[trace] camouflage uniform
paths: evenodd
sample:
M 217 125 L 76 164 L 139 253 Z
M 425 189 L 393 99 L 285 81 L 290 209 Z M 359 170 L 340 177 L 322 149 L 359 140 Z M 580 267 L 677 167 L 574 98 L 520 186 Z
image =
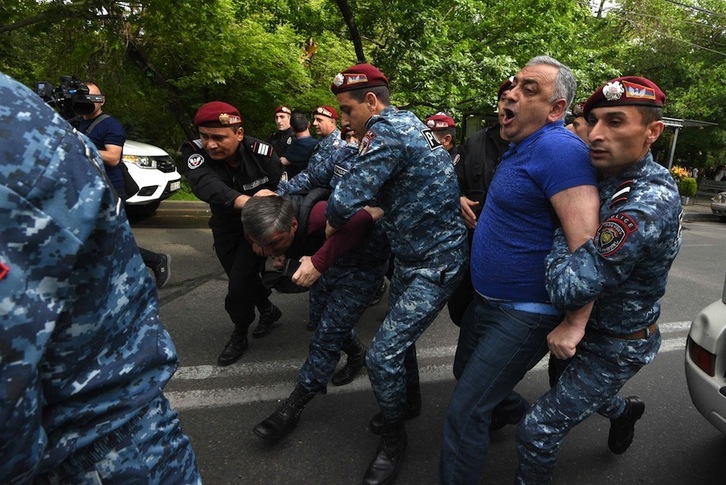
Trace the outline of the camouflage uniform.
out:
M 335 166 L 333 158 L 336 154 L 337 150 L 347 147 L 348 145 L 340 138 L 340 131 L 336 128 L 330 135 L 321 139 L 312 154 L 305 169 L 287 181 L 280 181 L 276 192 L 280 195 L 305 193 L 316 187 L 331 188 L 331 175 L 330 170 Z M 344 158 L 349 155 L 343 155 Z M 352 149 L 348 147 L 347 150 Z
M 438 314 L 461 279 L 467 259 L 466 231 L 459 213 L 457 181 L 450 158 L 427 127 L 411 113 L 388 106 L 367 122 L 368 132 L 362 137 L 357 162 L 344 177 L 329 199 L 326 214 L 331 225 L 339 228 L 370 200 L 376 200 L 385 212 L 382 224 L 390 243 L 394 258 L 394 273 L 391 281 L 388 312 L 370 346 L 366 361 L 373 389 L 386 421 L 402 419 L 406 397 L 406 375 L 412 373 L 404 371 L 404 355 Z
M 100 157 L 92 142 L 75 131 L 29 90 L 0 73 L 0 159 L 0 225 L 3 229 L 0 251 L 0 469 L 0 483 L 200 483 L 194 453 L 162 391 L 175 370 L 178 358 L 170 338 L 159 322 L 155 284 L 142 262 L 120 202 L 107 182 Z
M 570 429 L 596 411 L 609 418 L 619 417 L 625 408 L 624 400 L 617 395 L 623 385 L 645 365 L 653 360 L 660 346 L 661 337 L 658 331 L 642 339 L 632 340 L 617 337 L 644 329 L 655 323 L 660 313 L 659 298 L 664 294 L 668 272 L 681 244 L 680 214 L 681 208 L 677 188 L 668 171 L 652 160 L 651 153 L 619 175 L 600 182 L 601 207 L 600 211 L 601 225 L 595 238 L 571 254 L 562 231 L 557 231 L 553 248 L 546 260 L 548 293 L 559 308 L 574 309 L 596 299 L 584 338 L 578 346 L 576 355 L 555 386 L 535 403 L 520 425 L 517 438 L 517 446 L 520 463 L 517 483 L 550 483 L 560 444 Z

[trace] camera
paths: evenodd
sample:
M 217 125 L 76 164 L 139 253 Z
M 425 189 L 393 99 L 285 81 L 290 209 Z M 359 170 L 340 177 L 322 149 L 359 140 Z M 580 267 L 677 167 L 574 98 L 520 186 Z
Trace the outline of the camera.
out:
M 93 113 L 95 109 L 95 103 L 103 102 L 103 96 L 99 95 L 91 95 L 87 86 L 76 76 L 60 76 L 60 85 L 56 87 L 52 84 L 44 81 L 36 83 L 35 87 L 35 91 L 47 104 L 56 108 L 63 118 L 68 120 L 78 115 L 87 115 Z

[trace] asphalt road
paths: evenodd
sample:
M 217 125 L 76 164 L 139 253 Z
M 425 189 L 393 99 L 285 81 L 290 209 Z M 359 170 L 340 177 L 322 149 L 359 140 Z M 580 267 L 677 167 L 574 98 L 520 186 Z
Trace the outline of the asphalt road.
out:
M 134 225 L 137 242 L 145 248 L 171 253 L 174 262 L 171 283 L 159 292 L 162 320 L 174 339 L 180 358 L 180 369 L 165 390 L 192 440 L 205 484 L 340 484 L 359 483 L 379 440 L 367 430 L 367 421 L 378 411 L 365 372 L 348 386 L 330 388 L 328 395 L 316 397 L 306 408 L 296 431 L 274 447 L 257 440 L 250 430 L 285 398 L 293 387 L 300 364 L 305 360 L 310 333 L 306 330 L 307 296 L 273 294 L 272 299 L 283 311 L 283 318 L 268 337 L 251 340 L 250 348 L 239 362 L 223 369 L 214 365 L 232 327 L 222 306 L 227 280 L 214 254 L 204 211 L 190 210 L 186 213 L 161 211 L 156 217 Z M 684 245 L 672 269 L 660 319 L 663 342 L 658 358 L 627 384 L 624 395 L 639 394 L 646 402 L 646 413 L 637 426 L 635 442 L 626 455 L 614 456 L 607 449 L 608 420 L 595 415 L 571 432 L 561 451 L 555 483 L 567 485 L 598 484 L 717 484 L 726 482 L 726 438 L 708 424 L 690 402 L 683 371 L 683 349 L 690 321 L 698 310 L 720 297 L 726 271 L 726 224 L 694 217 L 684 225 Z M 458 330 L 443 312 L 418 343 L 423 386 L 424 411 L 420 417 L 408 422 L 409 447 L 398 484 L 437 484 L 438 457 L 444 413 L 454 384 L 451 369 Z M 514 427 L 508 427 L 494 434 L 483 483 L 511 484 L 517 464 L 514 446 Z M 533 401 L 548 387 L 545 366 L 540 364 L 518 385 L 519 392 Z M 362 340 L 369 341 L 385 314 L 386 299 L 368 310 L 357 328 Z

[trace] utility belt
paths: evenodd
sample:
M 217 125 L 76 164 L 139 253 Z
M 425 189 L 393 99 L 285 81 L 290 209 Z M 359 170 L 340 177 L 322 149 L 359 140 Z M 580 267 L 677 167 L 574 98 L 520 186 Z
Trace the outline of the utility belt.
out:
M 68 478 L 73 477 L 81 472 L 94 470 L 97 463 L 118 447 L 140 422 L 149 407 L 145 406 L 127 422 L 109 434 L 92 442 L 87 446 L 75 451 L 56 467 L 44 474 L 37 476 L 33 483 L 47 485 L 54 485 L 68 482 Z
M 618 339 L 631 340 L 635 340 L 644 339 L 649 337 L 658 331 L 657 323 L 654 323 L 643 329 L 631 333 L 623 334 L 618 334 L 606 331 L 601 329 L 589 327 L 587 329 L 588 332 L 591 331 L 595 333 Z

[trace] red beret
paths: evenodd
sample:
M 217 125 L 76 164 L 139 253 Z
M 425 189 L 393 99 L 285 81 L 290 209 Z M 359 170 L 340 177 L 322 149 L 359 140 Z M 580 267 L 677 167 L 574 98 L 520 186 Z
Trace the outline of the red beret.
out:
M 336 110 L 332 107 L 327 105 L 317 107 L 313 112 L 313 116 L 314 114 L 325 116 L 337 120 L 338 118 L 338 114 Z
M 585 103 L 583 102 L 578 102 L 573 104 L 571 108 L 571 112 L 574 117 L 580 117 L 584 116 L 584 109 Z
M 435 114 L 426 118 L 425 123 L 430 129 L 434 131 L 443 130 L 455 127 L 455 122 L 453 118 L 442 112 L 439 112 Z
M 280 113 L 280 112 L 288 114 L 292 114 L 292 112 L 290 108 L 286 106 L 279 106 L 275 109 L 274 114 Z
M 351 125 L 346 125 L 342 127 L 341 132 L 341 137 L 344 141 L 347 134 L 353 131 L 353 129 L 349 126 Z
M 503 92 L 510 90 L 513 83 L 513 76 L 511 76 L 508 78 L 503 82 L 501 84 L 498 91 L 498 100 L 505 93 Z
M 656 84 L 646 78 L 633 76 L 626 76 L 613 79 L 598 88 L 586 101 L 583 110 L 583 115 L 587 117 L 591 110 L 598 107 L 611 106 L 624 106 L 629 105 L 659 107 L 663 107 L 666 100 L 666 96 Z
M 239 111 L 232 105 L 219 101 L 214 101 L 202 105 L 197 112 L 193 122 L 197 126 L 224 127 L 232 125 L 241 124 L 242 120 Z
M 389 87 L 389 81 L 381 71 L 373 65 L 367 64 L 357 64 L 341 72 L 336 75 L 331 86 L 331 90 L 335 95 L 341 92 L 382 86 Z

